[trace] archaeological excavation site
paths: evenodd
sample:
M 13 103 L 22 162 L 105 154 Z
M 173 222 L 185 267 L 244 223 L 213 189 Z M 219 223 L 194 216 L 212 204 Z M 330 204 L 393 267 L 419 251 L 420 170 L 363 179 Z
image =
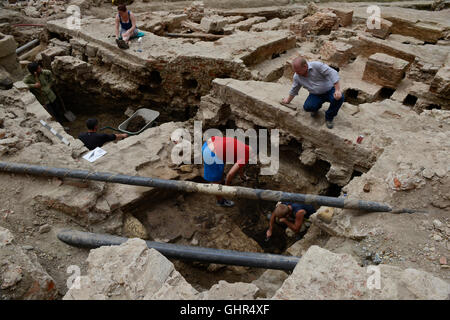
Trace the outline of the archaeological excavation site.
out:
M 381 2 L 282 0 L 209 0 L 197 1 L 159 0 L 0 0 L 0 300 L 450 300 L 450 4 L 449 0 Z

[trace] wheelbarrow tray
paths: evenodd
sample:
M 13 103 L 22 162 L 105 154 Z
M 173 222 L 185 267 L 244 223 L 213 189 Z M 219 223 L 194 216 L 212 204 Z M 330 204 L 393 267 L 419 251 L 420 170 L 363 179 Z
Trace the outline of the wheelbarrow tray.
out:
M 151 126 L 155 119 L 157 119 L 160 114 L 159 112 L 154 110 L 144 108 L 140 108 L 142 109 L 137 110 L 133 115 L 118 126 L 118 130 L 121 132 L 126 133 L 130 135 L 135 135 L 139 134 Z M 127 127 L 130 121 L 137 116 L 140 116 L 144 118 L 146 122 L 146 125 L 136 132 L 131 132 L 126 130 Z

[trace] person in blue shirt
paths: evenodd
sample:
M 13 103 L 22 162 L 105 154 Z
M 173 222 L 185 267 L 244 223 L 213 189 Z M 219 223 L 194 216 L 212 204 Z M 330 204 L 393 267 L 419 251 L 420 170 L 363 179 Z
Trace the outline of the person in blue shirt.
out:
M 344 96 L 341 91 L 339 82 L 340 78 L 338 72 L 324 63 L 317 61 L 308 62 L 304 57 L 298 57 L 293 60 L 292 66 L 294 73 L 293 84 L 288 97 L 282 100 L 280 104 L 289 104 L 298 93 L 302 86 L 309 91 L 309 95 L 305 101 L 303 107 L 306 112 L 310 112 L 312 117 L 316 117 L 321 106 L 326 102 L 330 103 L 328 110 L 325 113 L 325 119 L 326 125 L 329 129 L 333 129 L 333 121 L 344 101 Z
M 277 222 L 285 224 L 289 228 L 297 234 L 300 230 L 302 225 L 305 218 L 307 218 L 311 215 L 316 212 L 315 208 L 311 205 L 298 203 L 288 202 L 278 202 L 270 218 L 269 227 L 266 233 L 267 240 L 272 236 L 273 225 L 275 221 L 278 220 Z

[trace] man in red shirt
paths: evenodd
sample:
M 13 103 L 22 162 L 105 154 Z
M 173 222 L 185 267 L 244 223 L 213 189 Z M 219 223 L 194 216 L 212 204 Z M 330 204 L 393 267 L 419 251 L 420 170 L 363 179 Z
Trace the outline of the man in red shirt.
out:
M 254 156 L 251 147 L 241 142 L 237 138 L 213 136 L 205 142 L 202 148 L 202 152 L 204 167 L 204 174 L 203 176 L 206 181 L 219 184 L 223 182 L 223 178 L 224 168 L 226 163 L 233 163 L 232 167 L 226 176 L 225 185 L 230 185 L 237 172 L 239 172 L 241 179 L 245 181 L 248 180 L 244 173 L 244 166 L 249 162 L 249 158 Z M 217 205 L 225 207 L 230 207 L 234 206 L 234 202 L 226 199 L 220 196 L 217 196 Z

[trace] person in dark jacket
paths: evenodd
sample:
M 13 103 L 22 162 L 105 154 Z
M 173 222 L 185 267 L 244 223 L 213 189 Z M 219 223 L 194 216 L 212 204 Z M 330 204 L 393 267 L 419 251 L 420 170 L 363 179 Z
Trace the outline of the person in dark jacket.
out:
M 98 120 L 94 118 L 87 120 L 86 125 L 88 129 L 88 132 L 82 133 L 78 137 L 90 151 L 98 147 L 102 147 L 105 143 L 110 141 L 121 140 L 129 136 L 126 134 L 115 134 L 97 133 L 98 127 Z

